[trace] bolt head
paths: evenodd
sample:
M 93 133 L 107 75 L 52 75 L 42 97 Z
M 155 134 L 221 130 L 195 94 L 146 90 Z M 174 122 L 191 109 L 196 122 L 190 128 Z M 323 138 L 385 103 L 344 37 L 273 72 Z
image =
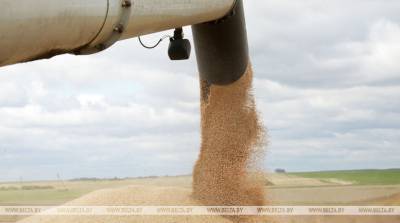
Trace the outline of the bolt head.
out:
M 122 3 L 122 7 L 131 7 L 132 4 L 130 0 L 123 0 Z
M 124 30 L 124 28 L 122 24 L 118 24 L 118 25 L 114 27 L 114 31 L 120 33 L 122 33 Z

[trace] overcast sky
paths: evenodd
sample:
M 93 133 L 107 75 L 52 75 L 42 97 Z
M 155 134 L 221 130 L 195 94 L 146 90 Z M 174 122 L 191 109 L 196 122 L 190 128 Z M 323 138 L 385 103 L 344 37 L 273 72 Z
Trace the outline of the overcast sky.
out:
M 272 0 L 254 1 L 246 0 L 245 5 L 247 16 L 249 41 L 255 73 L 254 84 L 258 107 L 269 134 L 266 169 L 284 168 L 290 171 L 400 167 L 400 0 L 354 0 L 350 2 L 342 0 L 329 1 L 313 0 Z M 154 50 L 143 49 L 134 38 L 120 42 L 110 49 L 97 55 L 85 56 L 62 55 L 52 59 L 0 68 L 0 180 L 10 180 L 55 179 L 58 173 L 63 178 L 88 177 L 115 177 L 190 174 L 199 151 L 199 92 L 197 72 L 194 54 L 189 62 L 170 62 L 166 54 L 167 40 Z M 144 37 L 144 41 L 150 44 L 163 35 L 159 33 Z M 186 36 L 191 38 L 190 29 L 186 29 Z

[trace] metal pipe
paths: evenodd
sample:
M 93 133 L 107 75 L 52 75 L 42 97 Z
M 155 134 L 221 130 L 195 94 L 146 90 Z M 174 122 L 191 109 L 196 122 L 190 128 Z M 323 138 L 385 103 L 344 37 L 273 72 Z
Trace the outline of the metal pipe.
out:
M 95 53 L 107 48 L 119 40 L 135 37 L 141 35 L 204 22 L 220 18 L 227 14 L 233 7 L 235 0 L 109 0 L 18 0 L 2 0 L 0 10 L 0 66 L 51 57 L 62 53 L 85 54 Z
M 198 67 L 201 79 L 206 80 L 208 84 L 225 85 L 235 82 L 243 76 L 248 66 L 249 61 L 247 36 L 243 4 L 242 0 L 237 0 L 233 9 L 228 15 L 221 19 L 192 26 L 194 40 L 195 44 Z
M 0 10 L 0 66 L 30 60 L 35 58 L 46 57 L 46 54 L 59 54 L 69 52 L 90 42 L 101 29 L 107 14 L 107 0 L 88 0 L 84 1 L 78 0 L 67 0 L 63 1 L 57 0 L 21 0 L 17 1 L 13 0 L 2 0 Z

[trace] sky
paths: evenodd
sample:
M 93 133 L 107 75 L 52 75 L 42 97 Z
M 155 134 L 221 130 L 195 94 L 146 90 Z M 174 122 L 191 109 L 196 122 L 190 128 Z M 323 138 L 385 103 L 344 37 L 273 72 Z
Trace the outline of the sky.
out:
M 396 0 L 354 0 L 350 2 L 342 0 L 329 1 L 313 0 L 277 0 L 249 1 L 245 2 L 251 60 L 255 71 L 254 88 L 258 110 L 268 131 L 268 145 L 266 151 L 265 169 L 283 168 L 289 171 L 301 171 L 400 167 L 400 13 L 400 2 Z M 56 179 L 58 174 L 65 179 L 84 177 L 133 177 L 137 176 L 190 174 L 198 155 L 200 142 L 199 83 L 194 52 L 189 61 L 170 62 L 167 53 L 168 40 L 153 50 L 143 49 L 135 38 L 119 42 L 111 48 L 96 55 L 84 56 L 63 55 L 50 59 L 0 68 L 0 181 Z M 149 44 L 153 43 L 164 34 L 162 32 L 143 37 L 143 41 Z M 192 39 L 190 28 L 185 27 L 186 38 Z

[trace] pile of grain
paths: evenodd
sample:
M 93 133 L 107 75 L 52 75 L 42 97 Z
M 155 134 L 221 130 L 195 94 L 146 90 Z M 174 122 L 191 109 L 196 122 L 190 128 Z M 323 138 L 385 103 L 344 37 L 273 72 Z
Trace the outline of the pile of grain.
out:
M 250 166 L 254 167 L 258 159 L 262 159 L 262 153 L 259 152 L 264 140 L 264 134 L 263 127 L 259 120 L 252 91 L 252 71 L 250 65 L 245 74 L 239 81 L 227 86 L 208 85 L 206 81 L 201 81 L 201 152 L 198 160 L 195 166 L 193 176 L 193 196 L 204 204 L 209 205 L 225 205 L 229 206 L 242 205 L 265 205 L 264 194 L 263 181 L 250 173 L 249 168 Z

